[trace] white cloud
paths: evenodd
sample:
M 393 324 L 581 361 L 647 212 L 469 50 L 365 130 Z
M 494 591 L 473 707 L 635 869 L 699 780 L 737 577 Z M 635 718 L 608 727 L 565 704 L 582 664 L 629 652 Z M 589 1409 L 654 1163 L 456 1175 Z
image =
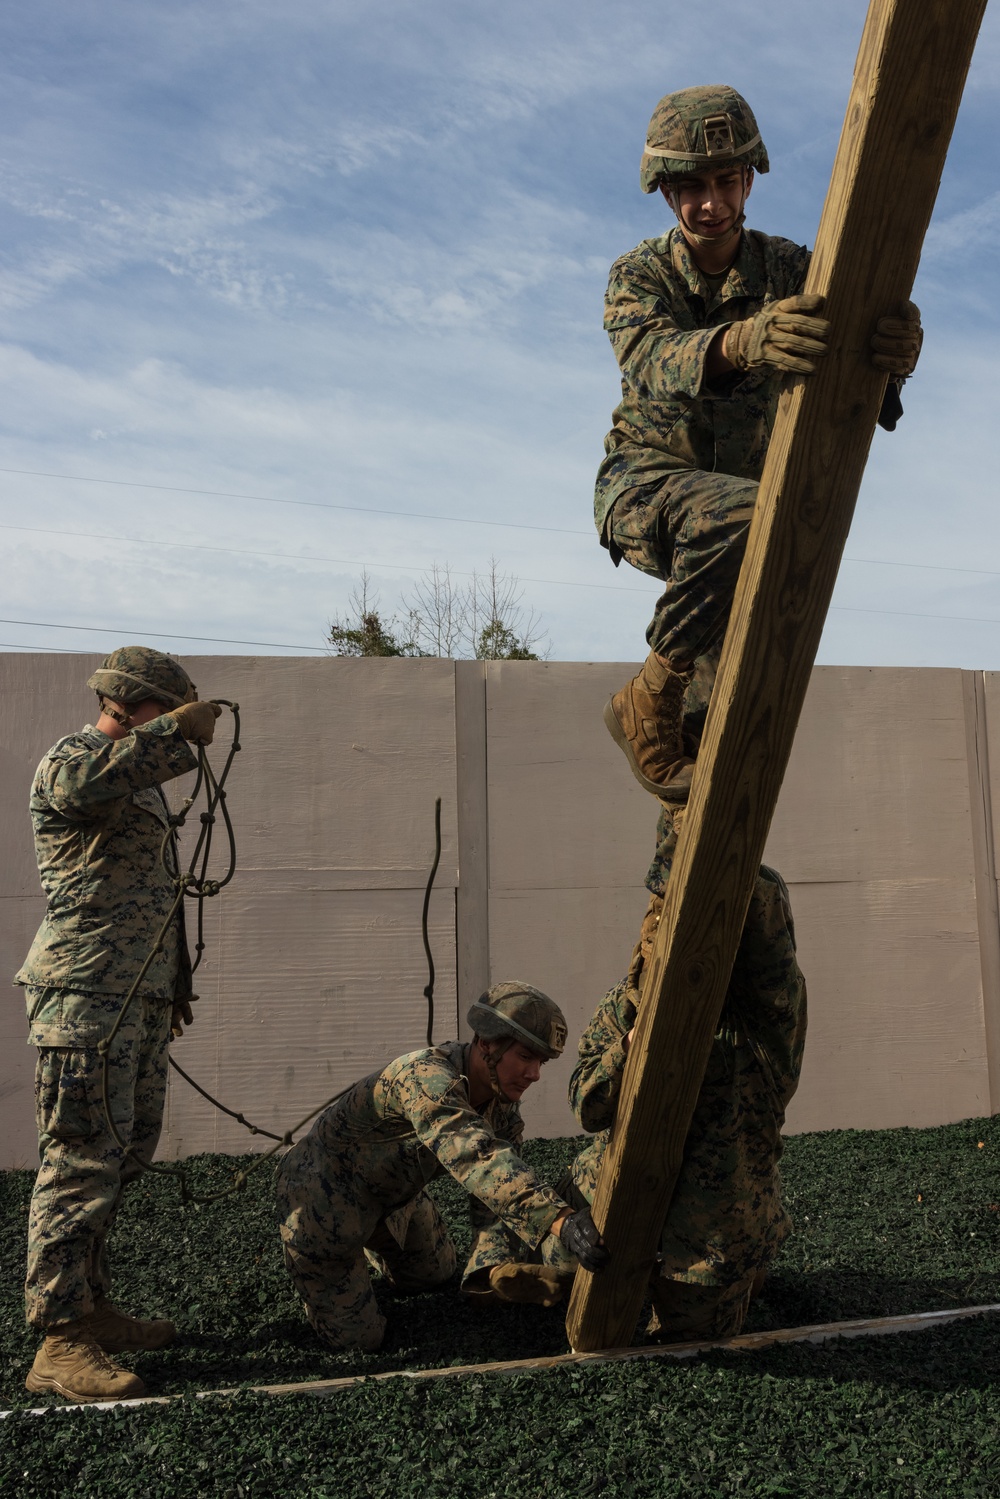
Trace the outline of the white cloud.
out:
M 633 0 L 481 8 L 449 0 L 428 9 L 382 0 L 365 5 L 265 0 L 137 7 L 122 0 L 42 0 L 0 18 L 0 110 L 10 147 L 0 177 L 3 230 L 0 466 L 155 483 L 563 528 L 576 537 L 5 476 L 0 521 L 230 548 L 207 553 L 125 544 L 130 586 L 112 599 L 118 619 L 213 635 L 312 640 L 344 602 L 361 562 L 377 566 L 387 602 L 434 560 L 471 572 L 490 556 L 527 579 L 529 601 L 551 624 L 556 656 L 636 656 L 656 584 L 611 566 L 589 531 L 593 477 L 618 382 L 599 318 L 606 267 L 618 252 L 663 225 L 660 207 L 636 188 L 638 142 L 659 93 L 706 76 L 704 16 L 674 2 L 654 18 Z M 897 438 L 877 439 L 851 545 L 860 555 L 960 563 L 1000 546 L 988 475 L 993 454 L 994 310 L 987 302 L 1000 200 L 982 189 L 992 160 L 975 123 L 996 101 L 990 69 L 1000 25 L 990 12 L 917 286 L 929 339 Z M 759 110 L 775 169 L 754 190 L 755 224 L 811 240 L 846 98 L 866 0 L 818 9 L 808 0 L 781 0 L 767 11 L 732 0 L 713 10 L 711 73 L 744 88 Z M 67 620 L 101 608 L 93 570 L 109 543 L 21 537 L 9 579 L 20 618 L 42 597 Z M 986 613 L 992 585 L 858 565 L 841 580 L 843 606 Z M 969 652 L 967 627 L 835 614 L 824 650 Z
M 937 220 L 931 224 L 924 242 L 923 258 L 929 262 L 949 262 L 959 255 L 975 254 L 981 247 L 990 247 L 995 243 L 1000 232 L 1000 190 L 974 203 L 971 207 Z

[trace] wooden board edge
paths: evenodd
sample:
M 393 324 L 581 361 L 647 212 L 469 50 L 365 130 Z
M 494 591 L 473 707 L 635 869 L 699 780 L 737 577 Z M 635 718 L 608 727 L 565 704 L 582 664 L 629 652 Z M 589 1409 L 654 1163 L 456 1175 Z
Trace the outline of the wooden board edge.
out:
M 741 1335 L 721 1340 L 623 1348 L 591 1353 L 576 1352 L 518 1360 L 411 1370 L 398 1370 L 324 1380 L 272 1385 L 249 1385 L 195 1392 L 193 1399 L 225 1399 L 248 1393 L 280 1397 L 296 1395 L 330 1396 L 362 1384 L 402 1380 L 427 1383 L 445 1379 L 542 1373 L 565 1368 L 664 1358 L 691 1359 L 711 1350 L 751 1352 L 785 1344 L 818 1343 L 839 1338 L 881 1336 L 929 1330 L 952 1322 L 1000 1312 L 1000 1302 L 960 1308 L 811 1325 Z M 114 1409 L 169 1405 L 191 1397 L 187 1394 L 173 1394 L 135 1399 L 0 1410 L 0 1420 L 18 1416 L 38 1416 L 71 1411 L 106 1411 Z

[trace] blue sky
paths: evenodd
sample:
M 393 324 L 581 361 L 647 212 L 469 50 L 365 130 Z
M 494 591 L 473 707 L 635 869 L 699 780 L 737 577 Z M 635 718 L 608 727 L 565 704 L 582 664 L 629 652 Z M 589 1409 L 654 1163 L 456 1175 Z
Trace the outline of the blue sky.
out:
M 832 164 L 866 6 L 856 0 L 716 3 L 709 32 L 702 5 L 573 2 L 326 4 L 268 0 L 36 0 L 0 16 L 3 253 L 0 257 L 0 520 L 7 551 L 2 616 L 3 647 L 103 650 L 140 637 L 175 651 L 322 650 L 325 632 L 366 566 L 388 613 L 434 561 L 461 577 L 490 563 L 518 576 L 559 660 L 637 658 L 657 585 L 608 561 L 591 527 L 592 482 L 617 390 L 616 368 L 600 322 L 610 261 L 668 223 L 666 205 L 638 190 L 638 162 L 648 116 L 661 93 L 697 82 L 730 81 L 751 99 L 771 155 L 772 173 L 756 183 L 748 214 L 751 225 L 811 244 Z M 820 659 L 844 663 L 1000 667 L 1000 565 L 997 264 L 1000 212 L 995 143 L 1000 89 L 1000 20 L 988 10 L 915 290 L 927 330 L 924 354 L 895 435 L 877 434 Z

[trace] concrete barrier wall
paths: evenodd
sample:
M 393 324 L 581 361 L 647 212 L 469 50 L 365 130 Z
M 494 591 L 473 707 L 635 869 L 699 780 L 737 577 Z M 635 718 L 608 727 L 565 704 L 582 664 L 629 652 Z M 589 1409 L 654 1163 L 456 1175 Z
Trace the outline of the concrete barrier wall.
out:
M 645 904 L 644 875 L 652 853 L 657 807 L 635 783 L 601 723 L 600 706 L 633 667 L 628 663 L 528 663 L 201 657 L 190 662 L 202 693 L 234 698 L 242 705 L 242 748 L 229 783 L 240 862 L 232 885 L 209 905 L 196 1025 L 175 1047 L 180 1064 L 226 1104 L 279 1134 L 346 1083 L 424 1041 L 426 1026 L 420 911 L 432 852 L 434 797 L 442 797 L 443 849 L 429 920 L 437 978 L 434 1036 L 463 1034 L 463 1011 L 489 981 L 521 976 L 554 994 L 578 1033 L 600 996 L 624 971 Z M 1000 1110 L 1000 937 L 990 745 L 1000 746 L 1000 696 L 994 676 L 946 670 L 816 669 L 766 855 L 789 881 L 812 1012 L 805 1071 L 788 1123 L 791 1130 L 933 1124 Z M 5 654 L 0 659 L 4 703 L 0 821 L 6 855 L 0 880 L 0 967 L 10 975 L 18 968 L 42 913 L 25 804 L 34 765 L 55 738 L 95 716 L 85 682 L 96 657 Z M 32 1050 L 25 1046 L 22 995 L 13 987 L 0 1013 L 0 1165 L 32 1163 Z M 254 1148 L 248 1134 L 172 1077 L 162 1155 Z M 575 1132 L 564 1096 L 572 1060 L 550 1063 L 524 1104 L 530 1134 Z

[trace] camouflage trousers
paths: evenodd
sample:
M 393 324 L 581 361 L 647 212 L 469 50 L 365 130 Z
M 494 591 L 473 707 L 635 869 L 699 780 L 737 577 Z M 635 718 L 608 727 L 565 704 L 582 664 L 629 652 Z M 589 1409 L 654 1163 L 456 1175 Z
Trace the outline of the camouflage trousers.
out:
M 658 602 L 646 636 L 651 649 L 685 667 L 724 636 L 758 490 L 758 483 L 726 474 L 700 471 L 681 471 L 654 488 L 639 490 L 618 500 L 611 513 L 610 540 L 633 567 L 667 584 Z
M 395 1291 L 406 1294 L 435 1288 L 449 1280 L 456 1270 L 456 1252 L 437 1207 L 425 1191 L 390 1211 L 369 1191 L 363 1178 L 353 1167 L 354 1152 L 347 1146 L 342 1157 L 333 1161 L 312 1136 L 307 1136 L 286 1155 L 279 1166 L 276 1183 L 284 1264 L 302 1301 L 310 1324 L 327 1345 L 335 1349 L 354 1348 L 372 1352 L 381 1346 L 387 1323 L 378 1306 L 369 1269 L 378 1269 Z
M 736 1283 L 725 1285 L 708 1285 L 681 1280 L 664 1272 L 658 1262 L 647 1283 L 652 1309 L 645 1330 L 647 1336 L 662 1343 L 719 1339 L 738 1335 L 744 1324 L 752 1297 L 761 1289 L 767 1274 L 766 1268 L 752 1270 Z M 579 1159 L 555 1187 L 559 1194 L 576 1210 L 592 1206 L 597 1178 L 586 1169 L 578 1170 Z M 540 1249 L 526 1258 L 539 1260 L 548 1267 L 567 1277 L 567 1289 L 576 1268 L 576 1261 L 555 1235 L 548 1235 Z
M 81 1317 L 92 1311 L 95 1300 L 111 1290 L 111 1272 L 106 1240 L 119 1210 L 123 1189 L 140 1171 L 131 1154 L 126 1158 L 109 1131 L 102 1096 L 103 1064 L 96 1045 L 97 1033 L 108 1033 L 121 1007 L 122 995 L 79 995 L 51 988 L 28 988 L 26 997 L 32 1029 L 58 1038 L 64 1013 L 76 1017 L 66 1031 L 81 1030 L 79 1018 L 85 1012 L 92 1045 L 37 1047 L 35 1099 L 40 1165 L 30 1202 L 25 1302 L 27 1323 L 40 1329 Z M 109 1094 L 112 1116 L 120 1135 L 143 1160 L 151 1160 L 159 1138 L 165 1097 L 172 1006 L 168 1000 L 134 998 L 112 1045 L 109 1062 Z
M 658 1274 L 651 1276 L 649 1287 L 652 1309 L 646 1332 L 651 1339 L 663 1343 L 715 1340 L 737 1336 L 743 1328 L 752 1298 L 767 1275 L 757 1272 L 730 1286 L 710 1286 L 680 1281 Z

